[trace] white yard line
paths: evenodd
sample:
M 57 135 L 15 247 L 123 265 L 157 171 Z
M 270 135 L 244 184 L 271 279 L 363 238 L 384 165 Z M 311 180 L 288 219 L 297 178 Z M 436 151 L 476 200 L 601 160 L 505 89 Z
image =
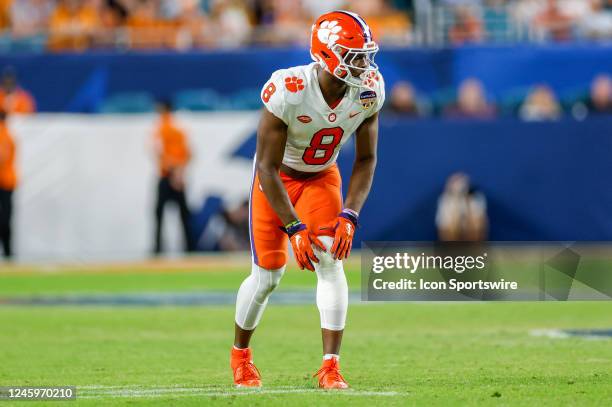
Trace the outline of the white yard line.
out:
M 575 339 L 592 340 L 596 341 L 603 340 L 610 340 L 609 336 L 598 335 L 594 334 L 589 334 L 586 332 L 583 334 L 579 334 L 567 332 L 559 329 L 536 329 L 530 331 L 530 336 L 542 337 L 546 337 L 556 339 L 568 339 L 570 338 Z
M 306 394 L 308 393 L 326 395 L 333 395 L 353 397 L 374 397 L 378 396 L 387 397 L 397 396 L 402 394 L 394 391 L 365 391 L 359 390 L 325 391 L 319 389 L 290 386 L 286 386 L 264 387 L 260 389 L 232 389 L 209 386 L 199 387 L 155 387 L 133 386 L 101 386 L 93 385 L 91 386 L 77 386 L 77 399 L 133 398 L 178 397 L 189 397 L 193 396 L 216 397 L 252 396 L 274 394 Z
M 569 338 L 569 335 L 558 329 L 535 329 L 530 331 L 530 335 L 532 336 L 539 337 L 545 337 L 557 339 L 564 339 Z

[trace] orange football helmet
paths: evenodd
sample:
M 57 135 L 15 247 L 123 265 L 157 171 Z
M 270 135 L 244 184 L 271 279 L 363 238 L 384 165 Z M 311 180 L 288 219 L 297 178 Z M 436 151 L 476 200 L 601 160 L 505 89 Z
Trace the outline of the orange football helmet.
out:
M 378 68 L 374 61 L 374 57 L 379 48 L 372 36 L 371 30 L 365 21 L 357 14 L 346 11 L 333 11 L 320 16 L 312 26 L 310 53 L 314 61 L 319 63 L 322 67 L 337 78 L 352 86 L 361 87 L 372 89 L 372 79 L 377 76 Z M 355 77 L 351 71 L 360 73 Z

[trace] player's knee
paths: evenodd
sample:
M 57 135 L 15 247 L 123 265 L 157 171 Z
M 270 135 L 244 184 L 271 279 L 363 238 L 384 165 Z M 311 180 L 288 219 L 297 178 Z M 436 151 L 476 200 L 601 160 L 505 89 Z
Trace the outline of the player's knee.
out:
M 334 272 L 339 268 L 341 272 L 341 260 L 335 260 L 331 252 L 331 248 L 333 244 L 333 238 L 329 236 L 318 236 L 318 238 L 328 250 L 324 251 L 314 247 L 315 254 L 319 260 L 319 262 L 317 265 L 320 270 L 325 273 L 330 272 Z
M 266 284 L 265 285 L 265 289 L 268 295 L 277 288 L 283 275 L 284 275 L 285 267 L 281 267 L 283 268 L 268 270 L 264 270 L 267 274 Z
M 283 251 L 279 250 L 277 251 L 269 251 L 263 254 L 258 260 L 258 265 L 263 268 L 269 270 L 274 270 L 282 268 L 286 265 L 287 261 L 287 254 Z
M 252 270 L 250 275 L 243 281 L 238 292 L 236 303 L 236 311 L 235 320 L 237 325 L 244 329 L 250 330 L 255 328 L 258 324 L 268 301 L 268 298 L 272 292 L 278 285 L 283 275 L 285 268 L 283 267 L 276 269 L 266 269 L 252 263 Z
M 266 269 L 253 264 L 251 273 L 247 279 L 243 283 L 240 291 L 247 293 L 247 297 L 251 298 L 259 304 L 264 304 L 274 289 L 278 286 L 286 268 L 282 267 L 277 269 Z
M 260 267 L 254 266 L 253 273 L 257 279 L 258 284 L 259 288 L 259 293 L 260 298 L 264 299 L 268 297 L 274 289 L 278 286 L 283 275 L 285 270 L 284 266 L 274 269 L 267 269 Z
M 315 267 L 318 281 L 317 286 L 317 304 L 322 316 L 322 321 L 327 321 L 330 319 L 329 314 L 335 315 L 337 312 L 340 318 L 345 315 L 348 301 L 348 287 L 346 278 L 343 268 L 342 261 L 334 259 L 330 249 L 333 242 L 333 238 L 324 236 L 319 238 L 328 250 L 327 252 L 317 251 L 319 262 Z M 331 317 L 334 321 L 339 318 Z

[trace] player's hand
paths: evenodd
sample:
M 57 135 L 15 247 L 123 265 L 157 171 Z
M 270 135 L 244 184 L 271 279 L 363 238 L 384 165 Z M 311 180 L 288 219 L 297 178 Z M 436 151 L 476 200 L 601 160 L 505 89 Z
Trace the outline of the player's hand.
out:
M 327 251 L 322 242 L 313 234 L 309 231 L 305 225 L 298 221 L 298 222 L 284 228 L 287 234 L 289 235 L 295 257 L 300 269 L 306 269 L 314 271 L 314 267 L 312 263 L 318 263 L 319 260 L 314 253 L 312 246 L 313 244 L 323 251 Z
M 340 260 L 348 258 L 352 247 L 352 242 L 356 228 L 359 226 L 358 221 L 358 213 L 350 209 L 344 209 L 338 216 L 335 226 L 335 235 L 333 244 L 331 248 L 331 252 L 334 258 Z

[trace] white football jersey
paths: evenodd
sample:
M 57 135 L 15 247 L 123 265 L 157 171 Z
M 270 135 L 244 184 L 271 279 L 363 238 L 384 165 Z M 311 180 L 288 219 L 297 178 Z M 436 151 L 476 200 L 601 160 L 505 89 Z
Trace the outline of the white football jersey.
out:
M 335 164 L 341 146 L 346 142 L 364 120 L 380 110 L 385 99 L 384 82 L 380 72 L 374 80 L 375 88 L 371 90 L 349 86 L 342 100 L 333 109 L 326 103 L 319 86 L 315 61 L 311 64 L 275 71 L 262 90 L 261 97 L 266 109 L 282 120 L 287 126 L 287 140 L 282 162 L 289 167 L 304 172 L 319 172 Z

